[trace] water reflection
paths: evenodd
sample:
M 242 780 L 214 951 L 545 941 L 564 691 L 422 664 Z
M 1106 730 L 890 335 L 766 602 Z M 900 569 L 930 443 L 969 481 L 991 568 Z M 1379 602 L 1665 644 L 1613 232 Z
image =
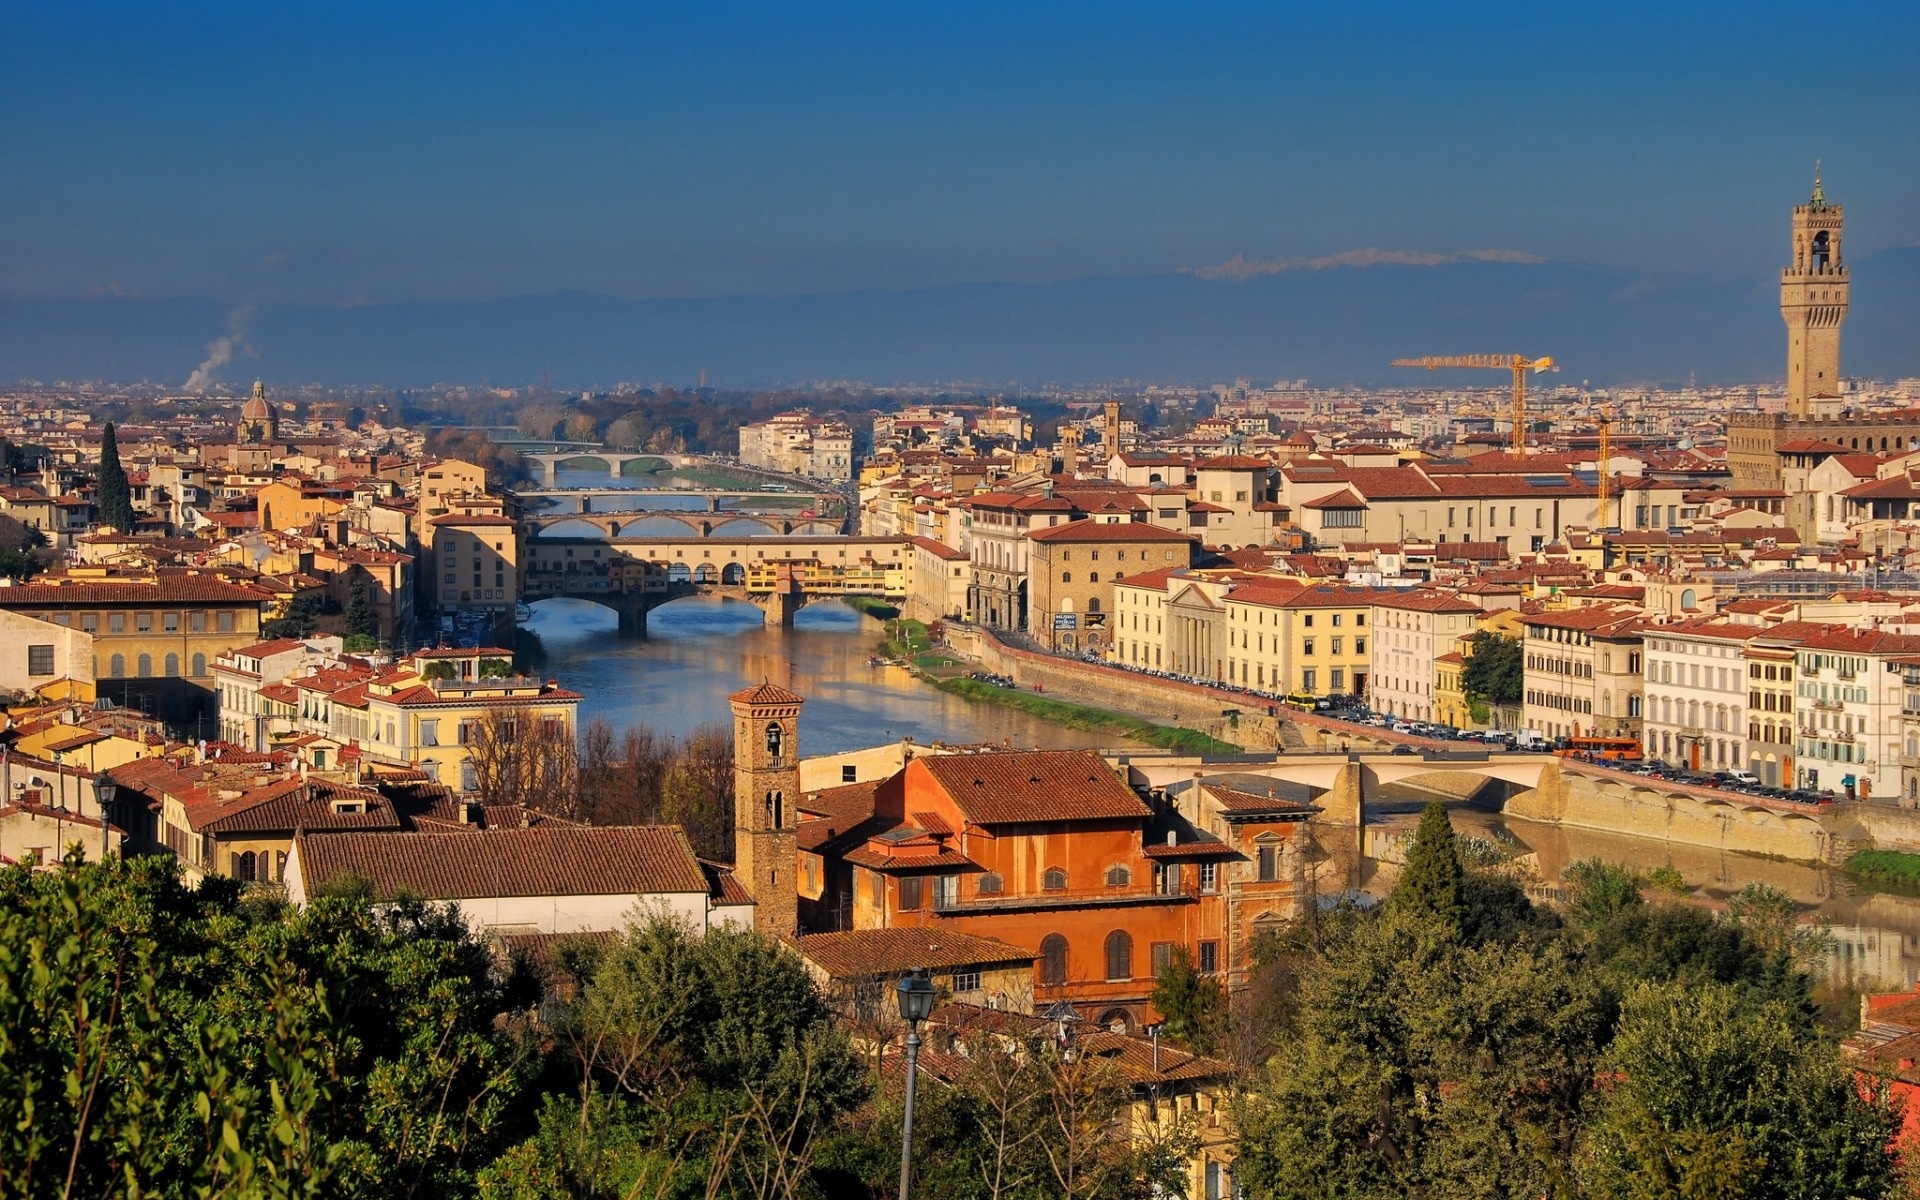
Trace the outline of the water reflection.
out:
M 998 743 L 1055 748 L 1136 745 L 1111 734 L 1065 729 L 1013 710 L 965 701 L 922 684 L 903 668 L 868 666 L 883 630 L 880 623 L 833 602 L 803 608 L 792 631 L 766 630 L 760 609 L 741 601 L 681 600 L 650 613 L 646 641 L 619 637 L 613 612 L 581 600 L 551 600 L 538 603 L 528 627 L 540 635 L 548 656 L 544 673 L 585 694 L 581 717 L 603 716 L 618 728 L 643 722 L 663 734 L 680 735 L 702 725 L 729 722 L 728 694 L 766 679 L 794 689 L 807 699 L 801 730 L 802 751 L 808 754 L 838 753 L 910 736 L 918 743 Z

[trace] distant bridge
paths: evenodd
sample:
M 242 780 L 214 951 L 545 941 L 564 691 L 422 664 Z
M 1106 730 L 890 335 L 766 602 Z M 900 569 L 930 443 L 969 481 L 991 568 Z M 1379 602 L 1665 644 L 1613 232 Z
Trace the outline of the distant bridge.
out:
M 707 488 L 585 488 L 515 489 L 515 494 L 524 499 L 530 498 L 556 500 L 574 499 L 579 502 L 581 513 L 591 513 L 595 498 L 648 498 L 674 496 L 695 496 L 705 500 L 707 512 L 719 512 L 730 507 L 721 501 L 783 500 L 823 510 L 830 504 L 838 508 L 842 500 L 837 494 L 774 490 Z M 645 511 L 688 511 L 651 509 Z
M 688 537 L 750 537 L 763 530 L 758 536 L 834 536 L 844 532 L 845 518 L 788 516 L 762 513 L 712 511 L 704 514 L 671 509 L 651 509 L 619 512 L 574 514 L 550 513 L 523 516 L 521 520 L 533 540 L 548 538 L 546 530 L 563 523 L 574 522 L 593 525 L 609 540 L 628 540 L 626 531 L 638 522 L 666 520 L 678 522 L 686 528 Z
M 762 608 L 768 626 L 789 627 L 798 611 L 810 603 L 856 595 L 901 600 L 909 593 L 912 556 L 906 540 L 839 536 L 733 537 L 720 535 L 682 537 L 533 537 L 524 542 L 521 594 L 526 603 L 555 598 L 583 599 L 615 610 L 623 633 L 645 634 L 647 612 L 674 600 L 699 594 L 746 600 Z
M 544 470 L 546 484 L 551 489 L 557 482 L 557 471 L 562 464 L 591 460 L 598 461 L 608 467 L 610 478 L 622 478 L 622 469 L 626 463 L 637 460 L 663 460 L 674 466 L 686 466 L 691 456 L 654 453 L 613 451 L 588 444 L 575 444 L 576 448 L 563 448 L 552 451 L 520 451 L 524 460 L 540 463 Z

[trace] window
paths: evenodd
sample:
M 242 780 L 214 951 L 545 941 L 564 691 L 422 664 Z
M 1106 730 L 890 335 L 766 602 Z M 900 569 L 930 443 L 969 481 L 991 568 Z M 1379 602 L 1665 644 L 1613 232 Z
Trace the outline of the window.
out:
M 1343 652 L 1343 638 L 1339 637 L 1334 637 L 1330 639 L 1330 653 L 1337 656 Z
M 223 611 L 217 614 L 217 628 L 219 632 L 233 632 L 235 628 L 235 614 L 231 611 Z
M 1257 855 L 1258 881 L 1263 882 L 1274 882 L 1277 878 L 1277 865 L 1278 847 L 1271 845 L 1263 845 L 1258 848 Z
M 918 911 L 922 906 L 923 880 L 918 876 L 901 877 L 898 882 L 899 902 L 899 910 L 903 912 Z
M 884 909 L 886 897 L 886 877 L 878 873 L 871 873 L 869 877 L 870 881 L 870 893 L 872 905 L 878 909 Z
M 955 907 L 959 902 L 959 879 L 957 875 L 949 874 L 935 877 L 933 881 L 933 906 L 936 911 Z
M 32 676 L 51 676 L 54 672 L 54 645 L 31 645 L 27 648 L 28 674 Z
M 175 678 L 180 675 L 180 659 L 177 653 L 170 652 L 164 657 L 163 672 L 166 677 Z
M 951 989 L 953 993 L 958 994 L 978 991 L 981 986 L 981 972 L 977 968 L 956 970 L 951 977 Z
M 475 767 L 471 760 L 463 760 L 460 764 L 460 786 L 462 791 L 467 792 L 475 791 L 477 785 L 477 775 Z
M 125 632 L 125 614 L 114 613 L 109 616 L 109 633 L 119 634 Z
M 1213 862 L 1206 862 L 1199 865 L 1199 883 L 1201 894 L 1212 894 L 1217 891 L 1218 883 L 1218 864 Z
M 1310 628 L 1314 627 L 1315 619 L 1313 614 L 1309 613 L 1304 615 L 1302 619 L 1302 624 L 1304 628 Z
M 1064 891 L 1067 886 L 1067 874 L 1063 869 L 1055 867 L 1046 869 L 1043 876 L 1043 890 L 1050 891 Z
M 1171 896 L 1181 894 L 1181 865 L 1177 863 L 1155 865 L 1155 890 L 1158 895 Z
M 1068 943 L 1062 935 L 1052 933 L 1043 938 L 1039 947 L 1041 959 L 1040 963 L 1041 983 L 1046 986 L 1059 986 L 1067 983 L 1068 955 Z
M 1218 943 L 1214 941 L 1203 941 L 1199 943 L 1198 969 L 1203 972 L 1211 973 L 1218 970 Z
M 191 676 L 195 678 L 205 677 L 207 673 L 205 653 L 195 653 L 191 660 Z
M 1156 942 L 1150 946 L 1150 956 L 1153 976 L 1157 979 L 1171 964 L 1173 959 L 1173 943 L 1165 942 Z
M 1108 935 L 1105 942 L 1106 976 L 1108 980 L 1127 980 L 1132 978 L 1132 955 L 1133 949 L 1131 936 L 1123 930 L 1115 930 Z
M 136 614 L 136 631 L 143 633 L 151 632 L 153 628 L 153 614 L 145 612 Z
M 439 746 L 437 719 L 421 720 L 419 726 L 419 741 L 422 746 Z
M 1130 869 L 1123 865 L 1113 865 L 1106 873 L 1106 886 L 1118 888 L 1130 886 L 1131 878 Z
M 97 615 L 88 613 L 81 616 L 81 629 L 85 632 L 90 633 L 96 633 L 98 629 L 98 619 Z
M 1071 572 L 1062 572 L 1061 577 L 1061 581 L 1063 584 L 1071 582 Z
M 177 633 L 180 629 L 180 615 L 175 612 L 164 613 L 162 619 L 164 631 L 168 633 Z
M 125 660 L 123 655 L 115 653 L 110 657 L 108 674 L 110 678 L 125 678 Z
M 998 895 L 1004 891 L 1004 881 L 1002 876 L 994 872 L 988 872 L 978 877 L 976 884 L 976 894 L 982 896 Z
M 148 678 L 152 676 L 152 658 L 150 654 L 144 653 L 137 656 L 136 665 L 136 675 L 141 678 Z
M 1316 642 L 1314 638 L 1307 638 L 1303 640 L 1302 647 L 1303 655 L 1311 657 L 1316 654 Z

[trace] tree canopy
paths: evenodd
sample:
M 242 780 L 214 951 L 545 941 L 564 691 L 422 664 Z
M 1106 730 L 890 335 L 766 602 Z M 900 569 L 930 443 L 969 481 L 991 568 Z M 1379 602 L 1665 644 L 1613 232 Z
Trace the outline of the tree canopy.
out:
M 103 428 L 101 453 L 97 471 L 97 489 L 96 502 L 101 522 L 123 533 L 132 532 L 135 522 L 129 480 L 119 458 L 116 432 L 113 423 L 109 422 Z
M 1524 689 L 1524 658 L 1520 640 L 1482 629 L 1470 638 L 1471 652 L 1466 658 L 1461 677 L 1463 689 L 1495 704 L 1508 705 L 1520 702 Z

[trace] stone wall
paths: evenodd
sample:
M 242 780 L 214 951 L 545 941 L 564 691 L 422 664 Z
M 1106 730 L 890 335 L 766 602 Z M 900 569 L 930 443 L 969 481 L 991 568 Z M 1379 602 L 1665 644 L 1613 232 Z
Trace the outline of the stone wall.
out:
M 1542 776 L 1540 787 L 1514 795 L 1503 808 L 1507 814 L 1529 820 L 1739 853 L 1773 856 L 1807 862 L 1831 861 L 1837 847 L 1824 816 L 1813 810 L 1797 811 L 1769 806 L 1737 794 L 1651 781 L 1625 774 L 1569 769 Z

